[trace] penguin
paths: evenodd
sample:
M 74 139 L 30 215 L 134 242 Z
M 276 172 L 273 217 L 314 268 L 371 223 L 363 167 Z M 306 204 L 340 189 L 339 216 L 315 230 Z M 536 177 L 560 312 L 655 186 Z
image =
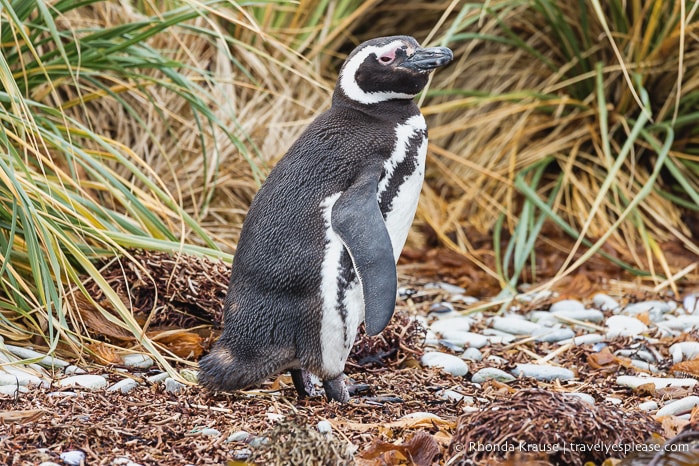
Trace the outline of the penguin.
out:
M 427 130 L 425 120 L 413 98 L 426 86 L 430 72 L 453 61 L 452 51 L 445 47 L 422 48 L 412 36 L 394 36 L 371 39 L 354 48 L 342 65 L 329 109 L 311 123 L 272 170 L 253 199 L 243 224 L 232 266 L 229 286 L 224 305 L 223 332 L 209 353 L 199 361 L 199 382 L 211 390 L 232 391 L 256 386 L 269 377 L 288 370 L 300 400 L 313 394 L 312 374 L 321 379 L 327 400 L 344 403 L 350 400 L 342 372 L 362 321 L 369 336 L 381 333 L 394 313 L 397 290 L 396 264 L 413 221 L 424 176 L 427 147 Z

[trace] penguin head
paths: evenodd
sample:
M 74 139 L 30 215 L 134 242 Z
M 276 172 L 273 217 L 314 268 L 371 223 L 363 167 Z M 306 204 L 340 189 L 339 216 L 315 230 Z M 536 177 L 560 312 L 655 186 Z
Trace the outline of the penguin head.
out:
M 371 105 L 386 101 L 400 99 L 412 99 L 424 88 L 428 81 L 429 73 L 436 68 L 446 65 L 453 60 L 452 51 L 445 47 L 422 48 L 414 38 L 407 36 L 392 36 L 373 39 L 362 43 L 351 52 L 342 67 L 335 92 L 339 92 L 347 99 L 365 105 Z

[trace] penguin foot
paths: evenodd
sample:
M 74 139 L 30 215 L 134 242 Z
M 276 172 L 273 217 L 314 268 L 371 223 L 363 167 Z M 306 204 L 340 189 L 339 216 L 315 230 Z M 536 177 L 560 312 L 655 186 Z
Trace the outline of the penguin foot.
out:
M 326 397 L 328 401 L 336 401 L 340 403 L 344 403 L 348 402 L 350 398 L 348 390 L 344 382 L 344 374 L 340 374 L 340 375 L 332 379 L 322 381 L 325 391 Z
M 316 391 L 315 391 L 313 383 L 311 379 L 311 374 L 305 370 L 299 369 L 291 369 L 290 372 L 294 386 L 297 392 L 299 400 L 310 397 L 314 395 Z
M 372 387 L 368 384 L 349 384 L 348 386 L 347 384 L 347 389 L 350 396 L 355 396 L 365 394 L 370 392 Z

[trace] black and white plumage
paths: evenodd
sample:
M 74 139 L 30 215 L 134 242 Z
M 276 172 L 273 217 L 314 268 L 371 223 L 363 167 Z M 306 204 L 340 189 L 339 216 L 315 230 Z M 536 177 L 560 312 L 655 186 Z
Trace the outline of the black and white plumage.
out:
M 302 398 L 310 392 L 309 372 L 322 379 L 328 399 L 346 402 L 349 396 L 343 380 L 344 366 L 361 321 L 365 321 L 367 333 L 374 335 L 385 329 L 394 311 L 397 285 L 396 264 L 414 216 L 424 176 L 427 141 L 426 123 L 413 99 L 426 85 L 430 71 L 451 62 L 453 55 L 447 47 L 422 48 L 413 37 L 395 36 L 370 40 L 359 45 L 344 62 L 333 96 L 332 107 L 313 121 L 269 175 L 252 202 L 240 236 L 225 305 L 224 332 L 210 353 L 200 361 L 200 382 L 212 389 L 233 390 L 253 386 L 284 370 L 290 370 L 297 391 Z

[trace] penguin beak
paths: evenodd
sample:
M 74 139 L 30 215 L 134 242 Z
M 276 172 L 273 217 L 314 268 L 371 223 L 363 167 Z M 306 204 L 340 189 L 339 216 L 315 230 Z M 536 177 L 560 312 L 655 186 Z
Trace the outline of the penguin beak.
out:
M 453 60 L 453 53 L 448 47 L 433 47 L 431 48 L 418 48 L 412 56 L 411 56 L 398 66 L 421 72 L 428 72 L 434 69 L 445 65 L 449 63 Z

